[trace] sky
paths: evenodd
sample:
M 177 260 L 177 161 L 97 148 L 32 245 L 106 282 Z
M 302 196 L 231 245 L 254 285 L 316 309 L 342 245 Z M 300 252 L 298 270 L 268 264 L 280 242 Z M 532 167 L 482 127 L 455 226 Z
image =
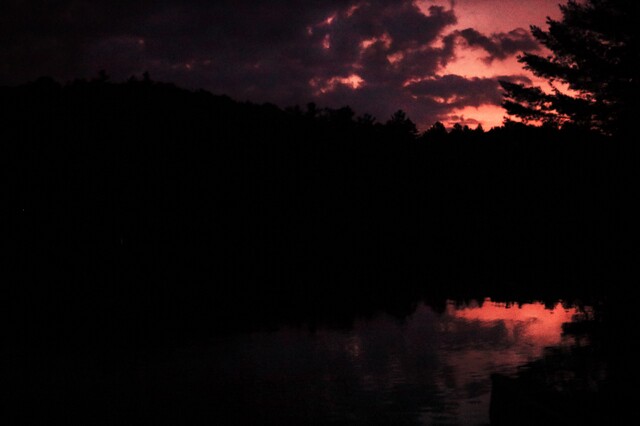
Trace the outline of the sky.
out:
M 47 74 L 62 82 L 80 78 L 92 78 L 102 69 L 116 82 L 148 71 L 154 80 L 174 83 L 190 89 L 205 89 L 217 94 L 226 94 L 239 101 L 270 102 L 284 107 L 314 102 L 320 106 L 336 108 L 349 105 L 360 115 L 370 113 L 383 123 L 398 109 L 403 109 L 422 130 L 439 120 L 449 126 L 456 122 L 475 127 L 479 122 L 486 128 L 502 124 L 503 114 L 498 78 L 529 84 L 538 82 L 515 59 L 522 51 L 542 53 L 529 31 L 529 24 L 545 27 L 545 17 L 559 18 L 558 0 L 214 0 L 142 0 L 123 2 L 108 2 L 93 0 L 1 0 L 0 5 L 0 85 L 25 83 Z

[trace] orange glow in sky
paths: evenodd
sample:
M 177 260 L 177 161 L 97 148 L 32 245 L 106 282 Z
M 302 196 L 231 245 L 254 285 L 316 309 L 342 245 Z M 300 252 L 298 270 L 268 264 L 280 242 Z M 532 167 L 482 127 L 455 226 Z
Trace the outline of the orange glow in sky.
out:
M 531 0 L 515 2 L 506 2 L 502 0 L 458 0 L 453 3 L 458 21 L 456 28 L 462 29 L 472 27 L 483 33 L 509 31 L 517 27 L 528 29 L 530 25 L 544 26 L 547 15 L 556 20 L 561 15 L 557 5 L 564 2 L 557 0 Z M 424 13 L 428 15 L 428 8 L 433 5 L 437 5 L 449 8 L 452 4 L 451 0 L 416 0 L 416 4 Z
M 478 122 L 481 123 L 485 131 L 492 128 L 501 126 L 506 115 L 504 110 L 501 106 L 495 105 L 481 105 L 483 106 L 475 107 L 469 106 L 459 109 L 454 109 L 443 123 L 448 128 L 457 123 L 468 126 L 474 130 L 477 126 Z
M 504 60 L 494 60 L 491 64 L 485 63 L 486 52 L 478 48 L 469 48 L 458 43 L 457 54 L 455 60 L 447 64 L 443 69 L 442 74 L 454 74 L 466 77 L 477 77 L 490 78 L 502 75 L 522 74 L 532 78 L 530 74 L 522 68 L 522 64 L 518 63 L 516 57 L 510 57 Z
M 430 6 L 436 5 L 455 9 L 458 23 L 451 30 L 474 29 L 488 35 L 493 33 L 508 32 L 517 28 L 529 29 L 530 25 L 536 25 L 546 29 L 546 18 L 560 19 L 559 0 L 536 0 L 517 2 L 505 2 L 501 0 L 460 0 L 453 2 L 449 0 L 416 0 L 415 4 L 421 9 L 424 14 L 428 15 Z M 457 42 L 456 58 L 440 70 L 440 75 L 454 74 L 466 77 L 496 78 L 509 75 L 523 75 L 531 79 L 532 84 L 540 86 L 547 90 L 549 89 L 547 82 L 524 70 L 514 55 L 502 60 L 486 61 L 487 53 L 480 48 L 466 46 L 461 42 Z M 501 125 L 505 114 L 503 109 L 496 105 L 483 105 L 478 108 L 468 107 L 451 112 L 446 120 L 442 120 L 447 128 L 456 123 L 467 124 L 473 128 L 480 122 L 486 130 Z
M 325 58 L 338 64 L 350 58 L 350 69 L 339 70 L 340 66 L 331 66 L 329 72 L 306 79 L 313 95 L 336 105 L 349 104 L 350 91 L 338 90 L 346 88 L 359 92 L 354 105 L 357 109 L 363 109 L 362 100 L 371 97 L 380 98 L 380 93 L 388 93 L 381 108 L 405 103 L 407 111 L 420 130 L 426 130 L 438 120 L 450 129 L 457 123 L 474 129 L 480 124 L 486 130 L 503 125 L 506 114 L 501 105 L 502 97 L 498 79 L 541 87 L 545 91 L 553 90 L 547 82 L 524 69 L 517 57 L 524 51 L 544 55 L 551 53 L 538 45 L 529 32 L 531 24 L 547 29 L 546 18 L 561 19 L 558 0 L 531 0 L 524 2 L 497 0 L 408 0 L 402 3 L 406 9 L 404 13 L 395 14 L 391 11 L 385 11 L 378 17 L 372 5 L 367 2 L 353 1 L 349 7 L 325 14 L 322 19 L 305 28 L 307 35 L 322 52 Z M 424 39 L 398 29 L 410 14 L 421 15 L 433 20 L 438 33 Z M 349 40 L 358 40 L 354 50 L 346 49 Z M 351 32 L 352 24 L 359 29 Z M 357 39 L 360 30 L 363 36 Z M 370 22 L 361 28 L 363 22 Z

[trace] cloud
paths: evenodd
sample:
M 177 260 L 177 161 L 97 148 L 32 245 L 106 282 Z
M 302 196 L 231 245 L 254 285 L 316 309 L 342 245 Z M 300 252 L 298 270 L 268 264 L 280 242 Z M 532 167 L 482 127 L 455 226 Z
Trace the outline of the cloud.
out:
M 533 38 L 529 32 L 522 28 L 518 28 L 508 32 L 492 33 L 489 37 L 472 28 L 468 28 L 455 33 L 465 41 L 468 46 L 473 47 L 479 47 L 485 50 L 489 55 L 484 59 L 488 64 L 496 60 L 503 60 L 508 57 L 523 51 L 535 51 L 540 49 L 538 42 Z
M 515 83 L 527 85 L 530 85 L 534 82 L 528 76 L 520 74 L 516 74 L 514 75 L 499 75 L 495 77 L 496 80 L 500 80 L 507 81 L 513 83 Z
M 470 127 L 475 126 L 476 126 L 481 123 L 477 120 L 473 118 L 468 118 L 463 115 L 459 115 L 454 114 L 447 116 L 447 124 L 451 124 L 452 125 L 457 123 L 463 126 L 466 125 Z
M 284 106 L 314 101 L 321 105 L 336 107 L 350 105 L 359 113 L 369 112 L 384 120 L 401 107 L 419 124 L 429 125 L 447 113 L 453 105 L 475 105 L 498 102 L 499 90 L 492 79 L 463 79 L 459 76 L 439 75 L 447 64 L 455 59 L 457 45 L 461 39 L 469 46 L 485 48 L 492 59 L 500 59 L 522 48 L 531 47 L 531 40 L 520 29 L 487 37 L 472 29 L 453 30 L 458 18 L 450 5 L 418 7 L 414 0 L 310 0 L 306 1 L 226 0 L 142 0 L 125 4 L 96 1 L 62 0 L 35 5 L 19 0 L 3 0 L 0 7 L 0 64 L 0 84 L 17 84 L 46 74 L 63 81 L 79 77 L 91 78 L 104 68 L 116 81 L 149 71 L 153 79 L 173 82 L 191 89 L 203 88 L 242 100 L 274 103 Z
M 437 78 L 428 78 L 410 84 L 407 87 L 414 95 L 431 99 L 441 104 L 445 104 L 452 108 L 459 108 L 465 106 L 469 106 L 478 107 L 482 105 L 499 105 L 502 100 L 502 95 L 499 89 L 499 84 L 497 79 L 493 78 L 478 78 L 480 77 L 467 78 L 457 75 L 445 75 Z

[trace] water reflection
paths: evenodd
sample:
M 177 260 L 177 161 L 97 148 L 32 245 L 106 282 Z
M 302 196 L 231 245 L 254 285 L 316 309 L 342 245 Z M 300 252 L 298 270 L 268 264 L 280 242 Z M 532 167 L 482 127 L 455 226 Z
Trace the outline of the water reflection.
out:
M 472 321 L 480 321 L 486 323 L 499 323 L 505 327 L 510 339 L 515 343 L 519 341 L 536 349 L 541 349 L 547 346 L 557 345 L 561 343 L 562 324 L 572 321 L 578 313 L 576 308 L 565 308 L 559 301 L 554 307 L 548 307 L 541 303 L 510 304 L 502 303 L 495 303 L 488 299 L 481 305 L 474 303 L 465 306 L 457 307 L 450 303 L 447 310 L 447 314 L 452 317 L 461 318 Z
M 181 359 L 183 367 L 172 365 L 169 370 L 162 361 L 148 373 L 157 379 L 158 391 L 174 398 L 189 394 L 195 383 L 204 392 L 197 397 L 209 401 L 221 423 L 236 424 L 256 423 L 263 424 L 450 424 L 469 425 L 488 424 L 491 373 L 515 374 L 520 366 L 542 357 L 545 347 L 572 344 L 572 337 L 562 336 L 562 324 L 573 320 L 578 311 L 558 304 L 547 308 L 542 303 L 502 304 L 487 300 L 461 305 L 449 303 L 442 314 L 422 304 L 412 316 L 402 321 L 386 315 L 359 321 L 349 330 L 318 329 L 313 332 L 300 328 L 285 328 L 276 332 L 263 332 L 237 336 L 217 342 L 206 350 L 195 348 L 167 356 L 172 360 Z M 165 371 L 173 371 L 174 377 L 162 377 Z

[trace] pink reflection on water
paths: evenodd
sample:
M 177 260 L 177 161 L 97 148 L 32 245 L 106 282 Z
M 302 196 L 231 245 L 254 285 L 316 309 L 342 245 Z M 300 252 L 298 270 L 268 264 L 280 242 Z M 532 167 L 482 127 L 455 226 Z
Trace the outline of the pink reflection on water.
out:
M 512 341 L 522 340 L 542 350 L 546 347 L 558 345 L 562 342 L 562 324 L 570 322 L 578 312 L 576 308 L 566 308 L 559 302 L 551 308 L 546 307 L 543 303 L 537 302 L 518 304 L 510 304 L 493 302 L 488 298 L 481 305 L 473 303 L 459 308 L 450 303 L 447 308 L 447 314 L 453 317 L 473 321 L 479 321 L 489 323 L 501 322 L 506 329 Z
M 562 335 L 562 324 L 573 320 L 578 311 L 576 308 L 564 308 L 561 303 L 557 303 L 550 308 L 539 302 L 519 304 L 493 302 L 486 298 L 482 303 L 472 302 L 465 304 L 448 303 L 445 312 L 438 320 L 439 336 L 438 352 L 443 364 L 435 373 L 435 383 L 439 392 L 447 398 L 456 400 L 459 405 L 453 417 L 456 424 L 471 425 L 488 423 L 488 409 L 490 394 L 489 374 L 496 372 L 509 375 L 516 375 L 519 369 L 528 363 L 543 358 L 546 348 L 570 345 L 573 339 Z M 424 424 L 431 424 L 436 420 L 428 415 L 423 418 Z M 475 394 L 468 394 L 468 389 L 479 388 Z
M 358 320 L 348 329 L 318 328 L 311 333 L 304 327 L 291 326 L 275 331 L 254 332 L 214 340 L 211 347 L 194 346 L 165 359 L 159 359 L 145 371 L 162 386 L 166 395 L 179 395 L 192 389 L 211 389 L 208 399 L 233 402 L 221 406 L 226 415 L 238 420 L 235 424 L 371 424 L 446 424 L 469 425 L 488 424 L 492 373 L 515 375 L 528 363 L 542 359 L 547 347 L 572 345 L 572 337 L 562 335 L 562 324 L 584 312 L 575 308 L 564 308 L 559 302 L 547 309 L 543 303 L 505 304 L 485 299 L 482 303 L 470 302 L 463 304 L 448 303 L 444 312 L 425 304 L 419 305 L 414 313 L 403 320 L 384 314 Z

